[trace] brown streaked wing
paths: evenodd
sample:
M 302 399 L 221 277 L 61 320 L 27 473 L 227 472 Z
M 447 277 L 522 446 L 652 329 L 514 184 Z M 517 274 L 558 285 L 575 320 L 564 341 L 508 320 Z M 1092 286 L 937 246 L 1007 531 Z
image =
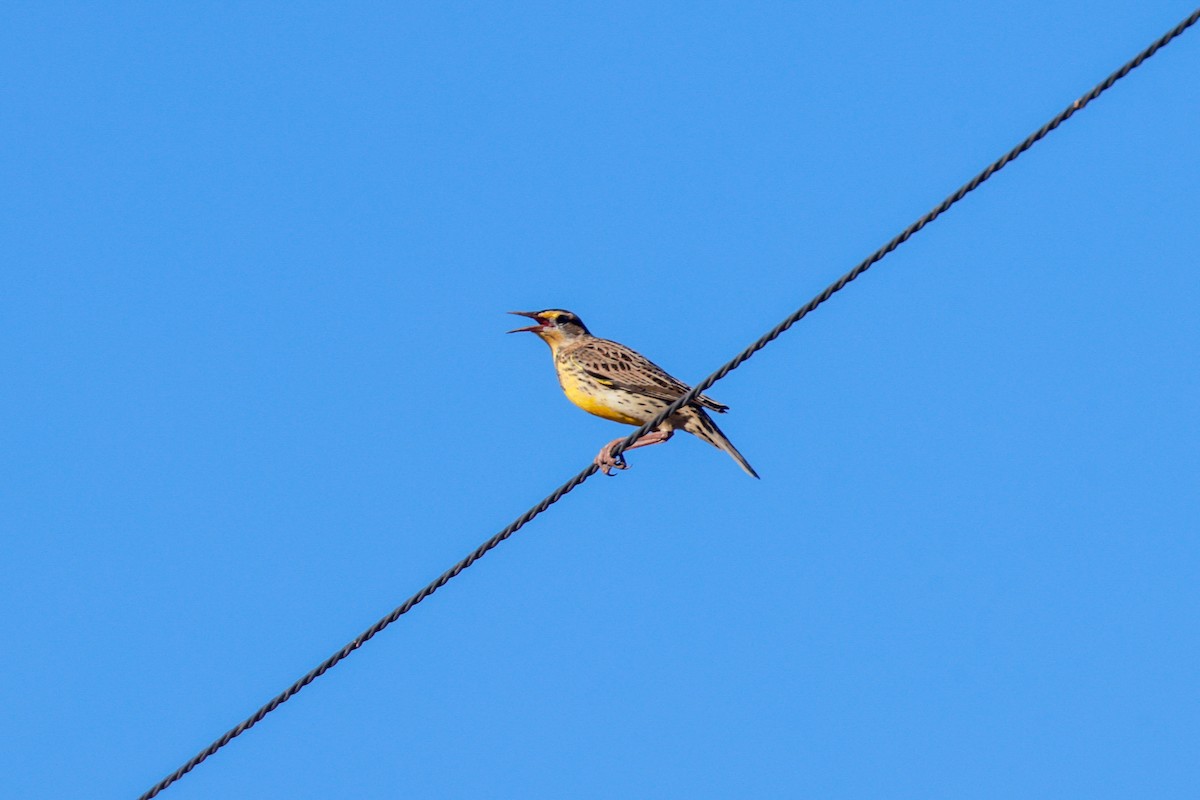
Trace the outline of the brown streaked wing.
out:
M 675 401 L 688 391 L 689 387 L 643 356 L 630 348 L 613 341 L 597 338 L 589 341 L 572 350 L 570 356 L 589 374 L 606 385 L 669 402 Z M 696 404 L 708 409 L 724 413 L 727 407 L 704 395 L 696 397 Z

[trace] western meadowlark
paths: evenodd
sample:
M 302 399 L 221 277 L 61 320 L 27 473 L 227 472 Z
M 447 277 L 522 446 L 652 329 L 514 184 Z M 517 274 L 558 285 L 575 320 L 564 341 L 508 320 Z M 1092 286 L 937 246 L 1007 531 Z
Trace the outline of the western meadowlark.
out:
M 636 426 L 644 425 L 690 389 L 639 353 L 619 343 L 593 336 L 577 315 L 565 310 L 549 309 L 536 312 L 508 312 L 536 320 L 536 325 L 516 329 L 508 333 L 529 331 L 536 334 L 549 345 L 560 384 L 568 399 L 587 412 L 614 421 Z M 725 413 L 728 407 L 700 394 L 656 429 L 636 440 L 627 450 L 668 441 L 675 429 L 682 429 L 726 452 L 753 478 L 759 476 L 708 415 L 704 409 Z M 613 468 L 626 469 L 627 465 L 622 457 L 612 455 L 612 449 L 624 436 L 604 446 L 595 459 L 596 465 L 608 476 Z

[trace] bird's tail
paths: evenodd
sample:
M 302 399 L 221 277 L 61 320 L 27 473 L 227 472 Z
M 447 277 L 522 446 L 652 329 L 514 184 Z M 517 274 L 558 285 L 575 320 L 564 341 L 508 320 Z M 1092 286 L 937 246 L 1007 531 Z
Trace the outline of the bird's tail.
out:
M 741 467 L 746 473 L 755 478 L 759 476 L 742 455 L 712 420 L 706 412 L 698 408 L 690 407 L 683 425 L 683 429 L 729 454 Z

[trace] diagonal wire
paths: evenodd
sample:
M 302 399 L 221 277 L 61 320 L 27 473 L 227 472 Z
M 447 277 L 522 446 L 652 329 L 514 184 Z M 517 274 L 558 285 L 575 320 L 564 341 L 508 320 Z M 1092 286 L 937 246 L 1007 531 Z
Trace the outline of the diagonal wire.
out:
M 999 171 L 1193 25 L 1200 20 L 1199 8 L 1177 25 L 1007 153 L 994 162 L 898 235 L 701 382 L 612 449 L 614 456 L 618 456 L 639 438 L 655 428 L 822 304 Z M 255 712 L 142 795 L 138 800 L 150 800 L 289 699 L 516 532 L 598 471 L 592 463 L 459 562 Z

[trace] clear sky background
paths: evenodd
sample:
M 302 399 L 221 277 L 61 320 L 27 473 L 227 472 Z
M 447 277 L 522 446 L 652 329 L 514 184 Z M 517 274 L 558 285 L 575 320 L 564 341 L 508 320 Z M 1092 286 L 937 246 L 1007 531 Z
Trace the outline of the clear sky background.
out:
M 602 443 L 630 429 L 585 415 L 560 395 L 544 344 L 512 335 L 507 309 L 571 308 L 598 333 L 638 348 L 685 381 L 698 381 L 1184 17 L 1187 2 L 565 4 L 9 4 L 0 23 L 0 371 L 3 539 L 0 794 L 11 798 L 134 798 L 586 465 Z M 1200 134 L 1200 31 L 1190 32 L 710 392 L 733 409 L 719 421 L 763 478 L 748 479 L 727 456 L 688 436 L 632 455 L 630 472 L 589 482 L 162 796 L 220 798 L 1193 797 L 1200 780 Z

